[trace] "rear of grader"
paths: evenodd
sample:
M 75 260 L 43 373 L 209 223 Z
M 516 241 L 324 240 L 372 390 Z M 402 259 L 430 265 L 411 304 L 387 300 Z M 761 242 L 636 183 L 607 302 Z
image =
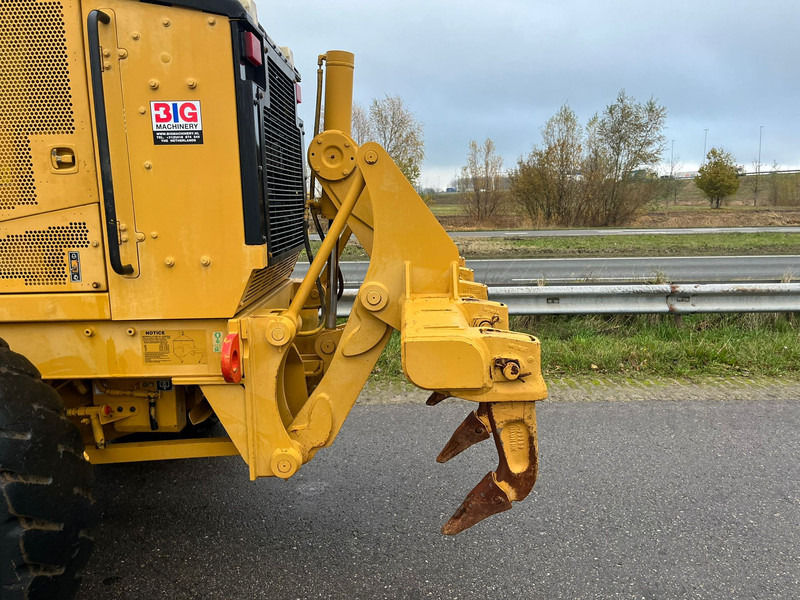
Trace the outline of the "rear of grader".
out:
M 0 487 L 2 598 L 70 598 L 92 547 L 87 531 L 94 522 L 90 464 L 238 455 L 249 465 L 250 477 L 288 477 L 333 442 L 393 330 L 401 332 L 403 370 L 412 383 L 432 392 L 429 405 L 452 395 L 478 404 L 438 456 L 441 463 L 477 442 L 493 436 L 500 462 L 469 494 L 442 531 L 453 535 L 524 498 L 534 485 L 538 464 L 534 401 L 545 398 L 537 339 L 509 331 L 507 307 L 487 300 L 487 287 L 475 282 L 455 246 L 381 146 L 370 142 L 359 147 L 350 136 L 354 55 L 334 50 L 319 58 L 325 64 L 324 127 L 308 144 L 307 166 L 322 196 L 308 195 L 302 124 L 297 117 L 298 77 L 289 52 L 275 45 L 254 18 L 254 11 L 234 0 L 16 0 L 0 5 L 0 335 Z M 371 257 L 369 268 L 345 326 L 336 324 L 338 255 L 353 235 Z M 327 233 L 303 280 L 289 279 L 307 238 L 308 213 L 329 221 Z M 198 437 L 198 424 L 216 417 L 227 437 Z

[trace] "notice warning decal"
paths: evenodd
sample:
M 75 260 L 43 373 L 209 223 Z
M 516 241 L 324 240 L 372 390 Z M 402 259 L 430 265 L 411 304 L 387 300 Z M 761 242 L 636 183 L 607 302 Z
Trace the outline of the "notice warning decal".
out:
M 202 330 L 146 330 L 141 333 L 142 353 L 145 364 L 193 365 L 200 364 L 207 364 L 206 339 L 206 333 Z
M 201 110 L 199 101 L 154 101 L 150 103 L 154 144 L 203 144 L 203 134 Z

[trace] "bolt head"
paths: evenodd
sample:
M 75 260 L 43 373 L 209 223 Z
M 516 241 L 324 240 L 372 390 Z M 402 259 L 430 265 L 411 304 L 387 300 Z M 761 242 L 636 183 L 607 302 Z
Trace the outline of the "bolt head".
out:
M 519 377 L 520 369 L 518 364 L 514 362 L 508 362 L 503 368 L 502 372 L 505 377 L 510 380 L 514 380 Z
M 376 164 L 378 160 L 378 156 L 376 152 L 372 151 L 368 151 L 365 155 L 365 159 L 366 163 L 372 165 L 372 164 Z

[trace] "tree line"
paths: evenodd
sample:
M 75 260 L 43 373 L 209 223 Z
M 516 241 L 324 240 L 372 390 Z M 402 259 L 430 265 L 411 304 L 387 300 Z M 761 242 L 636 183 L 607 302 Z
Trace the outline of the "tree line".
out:
M 621 90 L 614 102 L 582 124 L 571 107 L 566 103 L 546 122 L 541 132 L 541 140 L 527 156 L 520 157 L 509 173 L 509 189 L 507 193 L 493 195 L 478 189 L 472 184 L 465 193 L 464 202 L 467 215 L 477 221 L 483 221 L 515 209 L 525 215 L 536 225 L 568 226 L 607 226 L 624 224 L 642 206 L 654 198 L 659 191 L 659 180 L 652 173 L 665 147 L 666 109 L 653 98 L 640 103 Z M 471 143 L 462 177 L 466 182 L 490 180 L 498 175 L 501 164 L 491 140 L 487 139 L 482 145 Z
M 567 102 L 542 127 L 541 140 L 504 175 L 503 162 L 492 139 L 470 142 L 458 185 L 464 214 L 477 224 L 488 224 L 511 213 L 525 215 L 534 225 L 563 227 L 586 226 L 618 226 L 628 223 L 639 210 L 665 192 L 674 194 L 674 156 L 666 191 L 655 171 L 666 146 L 665 134 L 667 110 L 653 98 L 641 103 L 621 90 L 612 103 L 582 124 Z M 425 156 L 423 127 L 398 95 L 388 95 L 380 99 L 373 99 L 367 108 L 353 104 L 352 135 L 357 144 L 375 140 L 383 146 L 410 182 L 418 188 L 422 162 Z M 738 190 L 743 169 L 729 152 L 715 147 L 708 152 L 695 180 L 697 187 L 705 194 L 713 208 L 720 208 L 724 199 Z M 773 177 L 767 181 L 770 203 L 786 196 L 799 196 L 800 190 L 795 179 Z M 759 177 L 747 181 L 753 190 L 754 204 L 758 193 Z
M 675 156 L 671 160 L 667 189 L 655 171 L 666 146 L 665 130 L 667 110 L 653 98 L 641 103 L 621 90 L 614 101 L 583 124 L 569 105 L 565 104 L 547 121 L 541 131 L 541 141 L 508 172 L 506 186 L 501 176 L 502 162 L 490 137 L 481 144 L 471 140 L 459 183 L 465 215 L 475 222 L 483 225 L 511 212 L 526 215 L 534 225 L 563 227 L 586 226 L 619 226 L 630 222 L 637 211 L 665 193 L 674 192 Z M 705 195 L 713 208 L 720 208 L 722 201 L 738 190 L 743 169 L 729 152 L 715 147 L 709 151 L 694 182 Z M 777 197 L 776 191 L 784 181 L 770 181 L 770 198 Z M 758 177 L 753 184 L 757 193 Z

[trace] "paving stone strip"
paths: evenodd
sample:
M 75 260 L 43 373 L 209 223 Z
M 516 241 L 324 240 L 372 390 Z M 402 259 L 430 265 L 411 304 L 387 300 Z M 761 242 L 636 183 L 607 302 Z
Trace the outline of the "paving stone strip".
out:
M 653 400 L 674 401 L 690 401 L 694 400 L 717 401 L 744 400 L 800 400 L 800 381 L 792 379 L 709 378 L 693 381 L 669 378 L 638 380 L 595 378 L 547 378 L 550 397 L 547 401 L 554 402 L 619 401 L 623 402 Z M 370 382 L 358 398 L 358 404 L 424 403 L 429 394 L 405 382 L 377 383 Z

